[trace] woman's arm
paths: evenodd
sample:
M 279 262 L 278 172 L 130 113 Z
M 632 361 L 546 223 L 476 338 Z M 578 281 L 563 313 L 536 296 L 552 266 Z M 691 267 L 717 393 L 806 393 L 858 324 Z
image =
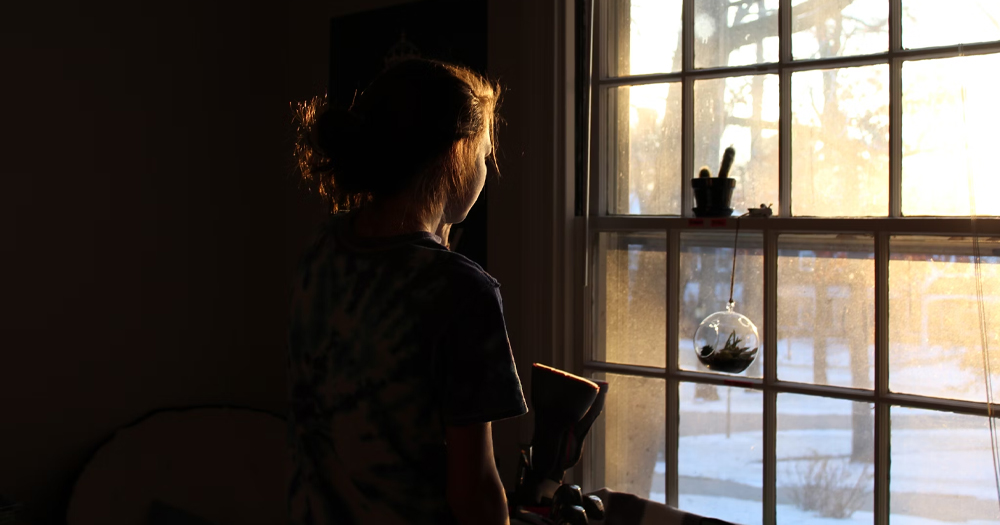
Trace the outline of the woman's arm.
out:
M 452 511 L 460 525 L 509 525 L 506 496 L 494 460 L 491 424 L 487 422 L 462 426 L 446 426 L 447 454 L 447 498 Z

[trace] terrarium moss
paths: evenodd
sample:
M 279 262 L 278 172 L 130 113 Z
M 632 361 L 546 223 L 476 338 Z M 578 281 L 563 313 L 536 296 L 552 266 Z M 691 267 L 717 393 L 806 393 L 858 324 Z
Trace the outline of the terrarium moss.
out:
M 757 348 L 751 348 L 747 346 L 740 346 L 742 339 L 737 336 L 734 329 L 721 349 L 716 350 L 712 345 L 705 345 L 700 349 L 698 357 L 701 362 L 710 369 L 730 373 L 740 373 L 750 366 L 756 356 Z

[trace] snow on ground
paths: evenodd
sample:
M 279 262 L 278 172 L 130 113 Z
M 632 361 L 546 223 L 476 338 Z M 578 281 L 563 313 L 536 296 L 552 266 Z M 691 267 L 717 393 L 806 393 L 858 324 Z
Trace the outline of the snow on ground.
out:
M 898 430 L 893 433 L 891 457 L 892 462 L 890 487 L 893 491 L 963 495 L 992 500 L 997 499 L 997 490 L 993 467 L 988 429 L 984 425 L 984 429 L 926 430 Z
M 954 430 L 897 430 L 893 435 L 892 464 L 890 472 L 892 491 L 967 496 L 988 500 L 996 500 L 997 492 L 993 475 L 988 433 L 972 429 Z M 758 488 L 763 486 L 762 448 L 762 434 L 758 432 L 734 433 L 728 438 L 723 434 L 680 437 L 678 458 L 679 476 L 727 481 Z M 850 455 L 850 430 L 804 430 L 778 433 L 777 458 L 778 462 L 777 479 L 779 486 L 799 485 L 804 466 L 816 453 L 825 457 L 846 458 Z M 845 466 L 855 473 L 854 481 L 863 474 L 866 466 L 844 462 Z M 664 472 L 665 464 L 657 462 L 657 472 Z
M 679 495 L 678 507 L 687 511 L 729 521 L 743 525 L 756 525 L 761 523 L 761 502 L 729 498 L 698 495 Z M 824 518 L 812 512 L 803 511 L 792 505 L 776 505 L 776 522 L 782 525 L 871 525 L 874 521 L 873 513 L 865 511 L 856 511 L 850 518 L 842 519 Z M 943 521 L 898 514 L 892 514 L 889 521 L 894 525 L 952 525 L 956 522 Z M 962 523 L 968 525 L 996 525 L 996 521 L 973 520 Z
M 988 434 L 976 429 L 940 430 L 907 429 L 895 431 L 893 438 L 890 495 L 917 497 L 924 493 L 944 500 L 942 514 L 946 515 L 964 511 L 960 507 L 972 501 L 961 497 L 976 498 L 988 508 L 995 508 L 997 493 L 993 476 Z M 679 509 L 746 525 L 760 524 L 763 477 L 760 449 L 762 435 L 758 432 L 737 432 L 727 437 L 723 434 L 687 436 L 679 439 Z M 816 452 L 815 444 L 824 444 L 822 452 L 848 470 L 844 483 L 852 484 L 861 476 L 870 475 L 872 467 L 848 462 L 851 438 L 849 430 L 796 430 L 778 433 L 778 465 L 777 480 L 780 494 L 801 483 L 809 457 Z M 778 504 L 777 509 L 778 524 L 834 525 L 874 523 L 871 511 L 858 510 L 849 518 L 841 520 L 823 517 L 790 504 Z M 897 513 L 890 515 L 892 525 L 935 525 L 955 522 Z M 743 498 L 686 493 L 703 491 L 707 487 L 723 491 L 741 491 Z M 667 469 L 661 457 L 655 466 L 654 478 L 662 478 Z M 666 495 L 661 492 L 650 492 L 649 499 L 663 503 Z M 999 521 L 969 520 L 960 523 L 983 525 Z M 654 483 L 654 490 L 662 490 L 662 484 Z M 871 482 L 866 482 L 868 490 L 872 488 Z

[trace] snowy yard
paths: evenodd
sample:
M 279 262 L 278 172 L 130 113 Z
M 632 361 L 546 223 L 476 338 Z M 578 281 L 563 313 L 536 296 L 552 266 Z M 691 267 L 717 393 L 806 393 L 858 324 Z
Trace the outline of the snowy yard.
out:
M 970 524 L 1000 523 L 997 486 L 995 481 L 987 418 L 894 407 L 891 411 L 890 522 L 897 525 Z M 777 473 L 777 523 L 819 525 L 872 522 L 872 462 L 850 462 L 854 418 L 871 413 L 871 405 L 835 399 L 789 394 L 778 394 Z M 680 390 L 679 505 L 683 510 L 747 525 L 761 524 L 763 425 L 752 415 L 763 414 L 763 394 L 739 387 L 716 387 L 718 399 L 698 399 L 694 384 L 683 383 Z M 795 493 L 809 476 L 809 468 L 825 458 L 841 474 L 831 490 L 858 488 L 858 508 L 842 519 L 823 517 L 818 512 L 800 510 Z M 982 385 L 970 385 L 959 366 L 939 361 L 923 366 L 913 366 L 895 379 L 903 384 L 935 384 L 968 398 L 983 392 Z M 810 382 L 812 378 L 811 350 L 804 343 L 778 357 L 783 379 Z M 850 385 L 846 349 L 831 345 L 827 361 L 830 384 Z M 662 503 L 665 466 L 661 455 L 657 461 L 649 498 Z M 696 368 L 692 355 L 682 351 L 682 367 Z M 728 419 L 726 436 L 719 421 Z

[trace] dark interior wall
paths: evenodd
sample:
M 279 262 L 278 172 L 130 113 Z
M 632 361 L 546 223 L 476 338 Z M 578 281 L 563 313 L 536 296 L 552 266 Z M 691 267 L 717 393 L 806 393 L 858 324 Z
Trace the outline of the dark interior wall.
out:
M 207 0 L 155 3 L 108 0 L 87 3 L 61 0 L 45 3 L 7 3 L 0 20 L 0 309 L 0 492 L 25 503 L 30 524 L 60 523 L 73 478 L 94 448 L 120 426 L 160 407 L 199 404 L 230 404 L 284 411 L 284 323 L 288 275 L 323 212 L 316 198 L 301 191 L 292 171 L 289 103 L 325 92 L 329 75 L 328 31 L 331 17 L 402 3 L 406 0 L 294 0 L 256 5 Z M 505 167 L 490 209 L 491 269 L 502 280 L 511 338 L 523 380 L 541 346 L 526 336 L 534 311 L 520 308 L 536 299 L 520 290 L 536 285 L 519 241 L 532 225 L 519 219 L 522 195 L 537 195 L 520 182 L 545 170 L 551 134 L 525 131 L 537 120 L 550 118 L 524 103 L 536 87 L 551 88 L 545 69 L 550 56 L 521 41 L 519 16 L 535 17 L 536 1 L 490 2 L 490 58 L 508 89 Z M 511 484 L 518 442 L 528 437 L 521 422 L 506 422 L 494 432 L 504 483 Z M 522 60 L 533 64 L 531 73 L 518 73 Z M 535 34 L 548 39 L 545 26 L 535 23 Z
M 6 3 L 0 21 L 0 351 L 0 492 L 25 503 L 29 523 L 59 523 L 73 477 L 96 445 L 118 427 L 155 408 L 206 403 L 246 405 L 276 411 L 284 411 L 283 341 L 287 275 L 320 212 L 317 202 L 299 190 L 291 172 L 289 102 L 323 92 L 327 77 L 327 27 L 335 14 L 393 3 L 375 0 L 270 2 L 258 5 L 213 1 L 139 2 L 135 1 Z

